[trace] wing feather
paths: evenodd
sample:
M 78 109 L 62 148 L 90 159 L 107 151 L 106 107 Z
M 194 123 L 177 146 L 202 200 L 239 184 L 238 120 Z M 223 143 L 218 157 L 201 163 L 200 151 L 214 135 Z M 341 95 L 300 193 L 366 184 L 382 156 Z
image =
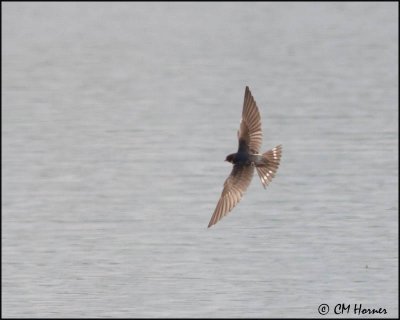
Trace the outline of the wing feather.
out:
M 262 141 L 262 136 L 261 119 L 259 111 L 255 101 L 249 89 L 246 85 L 242 115 L 240 126 L 238 133 L 239 143 L 239 150 L 241 149 L 244 151 L 249 151 L 253 153 L 258 153 L 261 147 Z
M 248 187 L 252 179 L 254 171 L 254 167 L 250 166 L 234 165 L 230 175 L 225 181 L 223 190 L 214 212 L 209 223 L 208 228 L 215 224 L 233 209 L 241 199 Z

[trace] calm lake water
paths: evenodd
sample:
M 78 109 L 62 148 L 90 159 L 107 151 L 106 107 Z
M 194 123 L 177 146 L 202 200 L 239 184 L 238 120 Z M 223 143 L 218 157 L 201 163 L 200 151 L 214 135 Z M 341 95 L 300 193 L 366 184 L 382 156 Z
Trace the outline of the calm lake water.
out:
M 361 317 L 353 313 L 355 303 L 367 308 L 383 308 L 388 312 L 377 316 L 398 317 L 398 3 L 2 3 L 2 317 L 321 317 L 317 307 L 325 302 L 330 307 L 329 316 L 335 316 L 336 304 L 352 305 L 348 317 Z M 284 155 L 277 176 L 265 191 L 256 176 L 242 201 L 232 213 L 208 230 L 207 226 L 231 166 L 222 160 L 237 148 L 236 132 L 239 127 L 245 85 L 251 89 L 260 109 L 264 133 L 263 151 L 282 143 Z

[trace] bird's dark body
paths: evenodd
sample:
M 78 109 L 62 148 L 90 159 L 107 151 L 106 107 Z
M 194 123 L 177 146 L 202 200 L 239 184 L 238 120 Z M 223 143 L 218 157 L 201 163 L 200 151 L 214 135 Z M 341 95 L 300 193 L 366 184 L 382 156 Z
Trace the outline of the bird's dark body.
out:
M 261 155 L 257 154 L 251 154 L 246 152 L 242 152 L 238 151 L 237 153 L 234 153 L 227 156 L 227 161 L 228 161 L 235 165 L 244 166 L 248 166 L 252 165 L 255 166 L 266 165 L 265 160 L 263 160 Z
M 256 166 L 265 165 L 266 163 L 261 154 L 253 154 L 249 151 L 248 147 L 244 141 L 239 141 L 239 147 L 237 152 L 231 154 L 226 157 L 226 161 L 230 162 L 235 165 L 246 166 L 251 165 Z

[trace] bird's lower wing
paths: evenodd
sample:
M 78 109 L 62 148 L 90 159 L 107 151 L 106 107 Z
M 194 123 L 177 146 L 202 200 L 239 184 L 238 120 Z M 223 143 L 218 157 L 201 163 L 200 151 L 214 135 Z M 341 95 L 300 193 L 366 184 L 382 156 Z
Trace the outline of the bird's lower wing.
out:
M 249 185 L 253 176 L 254 170 L 254 166 L 244 166 L 234 165 L 231 173 L 224 183 L 224 187 L 214 212 L 209 223 L 208 228 L 215 224 L 223 217 L 231 211 L 241 199 Z

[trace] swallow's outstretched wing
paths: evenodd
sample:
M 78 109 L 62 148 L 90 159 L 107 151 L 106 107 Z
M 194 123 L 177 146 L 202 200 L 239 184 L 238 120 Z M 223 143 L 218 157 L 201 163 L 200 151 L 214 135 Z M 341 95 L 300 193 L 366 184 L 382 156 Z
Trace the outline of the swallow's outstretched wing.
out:
M 232 210 L 241 199 L 244 193 L 248 187 L 252 179 L 254 171 L 254 167 L 252 166 L 234 165 L 231 173 L 224 183 L 224 187 L 214 212 L 210 221 L 208 227 L 210 227 L 215 224 L 223 217 Z
M 259 111 L 255 101 L 248 87 L 246 85 L 244 100 L 242 115 L 240 126 L 238 133 L 239 145 L 239 150 L 254 153 L 258 153 L 261 147 L 262 141 L 262 136 L 261 119 Z

